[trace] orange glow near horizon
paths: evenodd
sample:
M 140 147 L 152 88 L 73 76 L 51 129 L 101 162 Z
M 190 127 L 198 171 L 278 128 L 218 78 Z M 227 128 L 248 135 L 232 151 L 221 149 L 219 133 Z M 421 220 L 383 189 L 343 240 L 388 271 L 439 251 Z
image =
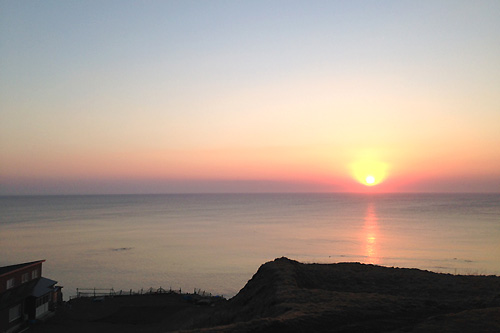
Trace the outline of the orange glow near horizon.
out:
M 227 190 L 221 183 L 233 183 L 232 191 L 268 191 L 384 193 L 388 192 L 415 191 L 419 192 L 464 189 L 476 191 L 487 189 L 499 191 L 494 182 L 489 184 L 486 176 L 479 178 L 472 173 L 480 171 L 500 179 L 498 172 L 494 173 L 485 160 L 475 166 L 460 163 L 457 157 L 449 157 L 437 166 L 431 162 L 436 156 L 425 157 L 414 155 L 397 154 L 380 147 L 362 149 L 358 147 L 332 154 L 333 148 L 329 146 L 272 146 L 263 148 L 255 147 L 194 148 L 186 149 L 134 149 L 127 147 L 120 151 L 102 149 L 98 151 L 91 150 L 81 153 L 74 151 L 47 151 L 42 155 L 17 153 L 9 159 L 9 163 L 2 166 L 0 177 L 4 184 L 33 184 L 39 188 L 53 181 L 56 173 L 59 184 L 96 184 L 107 183 L 111 191 L 121 191 L 121 184 L 145 184 L 157 192 L 173 191 L 172 184 L 188 184 L 190 190 L 202 188 L 209 192 Z M 135 187 L 131 185 L 126 190 L 133 193 Z M 416 155 L 417 149 L 407 149 Z M 201 187 L 191 187 L 198 182 Z M 183 189 L 180 185 L 175 190 Z

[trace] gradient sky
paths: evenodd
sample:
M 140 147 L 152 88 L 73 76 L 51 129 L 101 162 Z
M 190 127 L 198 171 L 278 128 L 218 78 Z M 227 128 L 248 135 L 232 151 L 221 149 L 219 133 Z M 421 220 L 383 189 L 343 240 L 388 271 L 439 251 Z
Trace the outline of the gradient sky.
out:
M 500 192 L 500 1 L 121 1 L 0 1 L 0 194 L 227 192 L 351 191 L 404 192 Z M 377 186 L 360 185 L 366 174 L 377 173 Z

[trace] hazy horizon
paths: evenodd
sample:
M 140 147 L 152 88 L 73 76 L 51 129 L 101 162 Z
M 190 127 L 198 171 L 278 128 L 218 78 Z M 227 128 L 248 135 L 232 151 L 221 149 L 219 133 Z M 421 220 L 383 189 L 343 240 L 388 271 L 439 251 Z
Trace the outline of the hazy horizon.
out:
M 500 1 L 481 1 L 274 1 L 219 1 L 93 1 L 77 2 L 55 1 L 0 1 L 0 195 L 93 194 L 347 192 L 392 193 L 496 193 L 500 191 L 500 65 Z
M 345 194 L 360 195 L 381 195 L 379 196 L 390 195 L 418 194 L 427 195 L 464 195 L 468 194 L 485 195 L 495 195 L 500 194 L 500 191 L 426 191 L 389 192 L 359 191 L 306 191 L 261 191 L 257 190 L 251 191 L 228 191 L 222 190 L 218 191 L 189 191 L 184 188 L 183 191 L 169 192 L 125 192 L 74 192 L 49 192 L 45 188 L 43 192 L 24 192 L 0 194 L 0 197 L 5 197 L 54 196 L 141 196 L 184 195 L 252 195 L 295 194 L 299 195 L 304 194 L 337 194 L 341 195 Z

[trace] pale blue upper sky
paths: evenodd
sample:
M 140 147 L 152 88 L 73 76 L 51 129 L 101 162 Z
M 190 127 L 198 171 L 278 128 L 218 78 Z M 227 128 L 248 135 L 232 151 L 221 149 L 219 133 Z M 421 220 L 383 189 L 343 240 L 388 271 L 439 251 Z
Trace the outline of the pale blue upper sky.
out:
M 493 186 L 500 184 L 500 154 L 500 102 L 498 96 L 500 81 L 500 1 L 8 1 L 0 0 L 0 180 L 3 184 L 0 193 L 30 193 L 29 181 L 49 183 L 56 178 L 67 179 L 67 192 L 78 191 L 77 183 L 83 179 L 96 182 L 113 174 L 140 180 L 148 169 L 154 179 L 224 179 L 225 167 L 205 160 L 213 168 L 206 174 L 188 158 L 181 160 L 172 151 L 194 154 L 207 150 L 254 151 L 256 168 L 262 167 L 260 149 L 276 148 L 332 151 L 342 156 L 336 159 L 316 157 L 311 163 L 340 164 L 355 155 L 352 151 L 365 149 L 390 151 L 386 158 L 396 165 L 423 164 L 434 158 L 430 151 L 446 158 L 463 154 L 465 161 L 456 161 L 457 175 L 493 179 Z M 252 175 L 232 175 L 229 179 L 274 179 L 262 170 Z M 124 156 L 133 156 L 146 162 L 125 172 L 120 164 L 130 163 Z M 108 191 L 133 191 L 109 185 Z M 160 161 L 150 158 L 159 152 L 166 156 Z M 165 164 L 164 173 L 150 165 Z M 339 167 L 330 166 L 332 174 L 339 175 Z M 243 163 L 238 156 L 226 163 Z M 166 167 L 179 162 L 179 170 Z M 482 166 L 467 173 L 471 165 Z M 35 187 L 30 192 L 45 192 Z M 83 167 L 81 158 L 89 162 Z

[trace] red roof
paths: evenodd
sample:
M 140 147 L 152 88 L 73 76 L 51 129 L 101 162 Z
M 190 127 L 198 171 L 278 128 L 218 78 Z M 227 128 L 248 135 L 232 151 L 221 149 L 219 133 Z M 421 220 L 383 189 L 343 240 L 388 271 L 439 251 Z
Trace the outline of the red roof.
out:
M 7 266 L 0 267 L 0 277 L 9 274 L 13 273 L 19 270 L 24 269 L 28 267 L 37 265 L 42 263 L 46 261 L 44 260 L 39 260 L 37 261 L 29 262 L 25 263 Z

